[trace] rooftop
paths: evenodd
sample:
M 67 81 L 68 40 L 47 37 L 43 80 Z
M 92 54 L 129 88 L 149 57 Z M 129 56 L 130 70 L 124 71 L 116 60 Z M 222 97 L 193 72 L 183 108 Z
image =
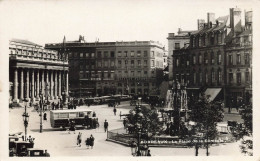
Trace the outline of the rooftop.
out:
M 11 39 L 10 42 L 14 42 L 23 44 L 35 46 L 39 47 L 43 47 L 42 46 L 27 40 L 17 39 Z

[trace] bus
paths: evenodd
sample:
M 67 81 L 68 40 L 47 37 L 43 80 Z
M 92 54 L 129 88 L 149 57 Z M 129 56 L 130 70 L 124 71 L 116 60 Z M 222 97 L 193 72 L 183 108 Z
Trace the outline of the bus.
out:
M 69 110 L 54 110 L 50 111 L 50 119 L 51 127 L 55 128 L 60 127 L 68 127 L 70 122 L 70 121 L 74 121 L 75 125 L 79 125 L 86 126 L 88 125 L 85 123 L 90 122 L 86 119 L 92 119 L 90 120 L 96 119 L 95 116 L 93 118 L 93 111 L 89 109 L 71 109 Z

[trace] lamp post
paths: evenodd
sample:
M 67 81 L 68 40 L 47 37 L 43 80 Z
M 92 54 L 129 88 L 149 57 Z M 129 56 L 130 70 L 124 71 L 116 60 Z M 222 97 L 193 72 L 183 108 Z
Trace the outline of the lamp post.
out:
M 43 95 L 41 89 L 40 91 L 40 115 L 39 113 L 40 119 L 40 133 L 42 133 L 42 117 L 43 103 Z
M 138 105 L 136 107 L 136 117 L 135 115 L 136 119 L 136 128 L 137 132 L 136 130 L 137 138 L 137 156 L 140 156 L 141 155 L 140 148 L 140 143 L 141 131 L 141 127 L 140 122 L 143 116 L 143 114 L 141 112 L 141 107 L 138 102 Z
M 27 137 L 27 130 L 29 119 L 29 114 L 27 112 L 27 101 L 29 100 L 24 100 L 25 102 L 25 111 L 22 116 L 23 116 L 24 125 L 25 129 L 25 134 L 24 141 L 26 141 Z

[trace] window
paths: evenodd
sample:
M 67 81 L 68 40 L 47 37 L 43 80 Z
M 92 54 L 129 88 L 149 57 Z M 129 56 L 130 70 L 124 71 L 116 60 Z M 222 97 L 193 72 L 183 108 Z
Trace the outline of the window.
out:
M 149 84 L 148 83 L 144 83 L 144 86 L 149 86 Z
M 203 55 L 199 54 L 199 64 L 202 64 L 202 56 Z
M 118 57 L 121 57 L 122 55 L 121 51 L 118 51 Z
M 151 51 L 151 57 L 154 57 L 154 51 Z
M 237 84 L 241 84 L 241 73 L 239 71 L 237 74 Z
M 118 86 L 121 87 L 122 87 L 122 83 L 118 83 Z
M 189 58 L 186 62 L 186 65 L 189 66 L 190 65 L 189 60 Z
M 233 65 L 233 57 L 231 53 L 228 58 L 229 58 L 229 65 Z
M 131 66 L 134 66 L 134 60 L 131 60 Z
M 241 55 L 239 54 L 237 54 L 237 64 L 241 64 Z
M 229 83 L 231 84 L 233 81 L 233 73 L 229 73 Z
M 147 60 L 144 60 L 144 65 L 147 66 Z
M 248 66 L 249 62 L 249 53 L 245 53 L 245 64 L 247 64 Z
M 208 74 L 206 70 L 205 73 L 205 83 L 208 83 Z
M 193 55 L 193 65 L 197 64 L 196 63 L 196 57 L 197 56 Z
M 104 53 L 104 57 L 108 57 L 108 51 L 105 51 Z
M 199 74 L 199 79 L 201 81 L 199 81 L 201 85 L 203 79 L 202 78 L 202 72 L 201 70 Z
M 141 55 L 141 51 L 137 51 L 137 56 L 140 57 Z
M 127 67 L 128 61 L 128 60 L 125 60 L 125 64 Z
M 154 67 L 155 63 L 153 59 L 151 62 L 151 66 Z
M 147 57 L 148 56 L 148 52 L 146 51 L 144 51 L 144 57 Z
M 222 71 L 220 69 L 218 72 L 218 83 L 221 84 L 222 82 Z
M 91 57 L 94 58 L 95 57 L 95 53 L 91 53 Z
M 141 60 L 138 60 L 138 66 L 141 66 Z
M 179 58 L 176 58 L 176 67 L 179 67 Z
M 248 69 L 245 73 L 246 82 L 249 82 L 250 80 L 249 72 Z
M 138 71 L 137 75 L 138 73 L 138 77 L 141 77 L 141 71 Z
M 131 76 L 134 77 L 134 71 L 131 71 Z
M 221 53 L 218 53 L 218 64 L 221 64 Z
M 101 52 L 100 50 L 97 54 L 97 57 L 100 58 L 101 58 Z M 87 52 L 87 56 L 88 58 L 88 54 Z
M 147 75 L 147 71 L 144 71 L 144 75 Z
M 131 57 L 134 57 L 134 51 L 131 51 L 130 55 L 131 53 Z
M 104 67 L 108 67 L 108 61 L 104 61 Z
M 83 53 L 80 53 L 80 57 L 82 58 L 83 57 Z
M 118 66 L 121 67 L 122 63 L 122 61 L 120 60 L 118 60 Z
M 111 51 L 110 54 L 111 58 L 114 58 L 115 54 L 114 51 Z
M 214 54 L 212 51 L 211 56 L 211 64 L 213 65 L 215 63 Z
M 115 62 L 113 61 L 111 61 L 111 67 L 114 67 L 115 66 Z
M 128 56 L 128 52 L 126 51 L 124 51 L 124 56 L 127 57 Z
M 175 49 L 180 49 L 180 43 L 175 43 Z
M 204 55 L 204 63 L 207 64 L 208 64 L 208 56 L 206 52 Z
M 211 72 L 211 81 L 212 83 L 215 82 L 215 71 L 213 69 Z
M 196 82 L 196 72 L 194 72 L 193 75 L 193 83 L 195 86 Z

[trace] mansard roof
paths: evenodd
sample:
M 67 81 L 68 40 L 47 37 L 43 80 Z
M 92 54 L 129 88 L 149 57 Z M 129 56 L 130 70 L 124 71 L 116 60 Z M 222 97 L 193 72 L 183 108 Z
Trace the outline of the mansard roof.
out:
M 227 15 L 228 16 L 223 16 L 216 19 L 217 22 L 218 20 L 218 25 L 212 25 L 212 27 L 210 27 L 210 28 L 206 26 L 200 30 L 194 31 L 196 32 L 193 32 L 190 34 L 195 36 L 199 34 L 200 35 L 206 34 L 207 33 L 220 31 L 224 30 L 227 24 L 229 16 Z

